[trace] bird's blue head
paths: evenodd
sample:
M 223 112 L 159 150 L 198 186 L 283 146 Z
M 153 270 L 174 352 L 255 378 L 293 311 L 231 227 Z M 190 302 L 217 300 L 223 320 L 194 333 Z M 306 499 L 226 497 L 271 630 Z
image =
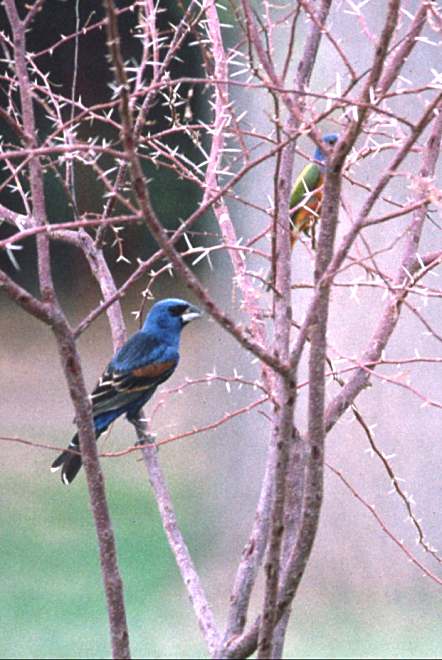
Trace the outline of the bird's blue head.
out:
M 200 317 L 202 313 L 197 307 L 184 300 L 176 298 L 167 298 L 155 303 L 147 316 L 143 325 L 143 331 L 156 331 L 161 330 L 164 332 L 170 332 L 174 334 L 179 334 L 184 325 L 195 319 Z
M 334 146 L 338 140 L 339 135 L 335 133 L 331 133 L 324 136 L 323 135 L 322 142 L 330 147 Z M 326 159 L 326 155 L 321 148 L 317 147 L 314 153 L 313 157 L 315 161 L 319 161 L 320 163 L 324 163 Z

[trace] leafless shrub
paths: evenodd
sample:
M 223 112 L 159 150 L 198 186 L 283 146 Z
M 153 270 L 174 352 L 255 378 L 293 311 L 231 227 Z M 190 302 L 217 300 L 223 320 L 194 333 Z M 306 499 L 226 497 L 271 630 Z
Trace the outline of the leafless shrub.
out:
M 130 657 L 122 587 L 88 399 L 75 340 L 101 314 L 107 312 L 115 349 L 125 340 L 126 332 L 119 301 L 138 278 L 148 279 L 145 296 L 163 269 L 174 270 L 212 317 L 256 360 L 256 379 L 203 373 L 189 388 L 217 379 L 250 387 L 250 402 L 202 428 L 158 440 L 160 444 L 209 430 L 258 408 L 268 412 L 271 427 L 266 468 L 254 523 L 237 568 L 225 630 L 219 629 L 179 528 L 155 448 L 130 448 L 121 453 L 142 450 L 167 536 L 212 658 L 244 658 L 258 648 L 258 658 L 280 658 L 291 606 L 309 558 L 321 511 L 325 437 L 347 410 L 352 412 L 400 497 L 429 560 L 423 565 L 343 474 L 332 468 L 419 570 L 441 585 L 430 564 L 441 562 L 414 513 L 414 507 L 356 404 L 357 396 L 375 379 L 410 390 L 421 404 L 441 408 L 442 403 L 425 394 L 425 383 L 412 383 L 388 372 L 388 366 L 424 361 L 440 365 L 440 357 L 412 355 L 387 360 L 385 350 L 406 308 L 437 343 L 442 337 L 427 319 L 421 303 L 440 300 L 442 293 L 430 277 L 442 261 L 441 244 L 422 249 L 424 232 L 434 231 L 433 210 L 440 211 L 442 195 L 435 178 L 442 134 L 441 73 L 431 67 L 413 80 L 403 73 L 404 64 L 423 49 L 440 45 L 442 18 L 436 2 L 419 2 L 413 14 L 397 0 L 383 3 L 381 15 L 371 14 L 371 2 L 300 1 L 276 6 L 264 0 L 257 11 L 247 0 L 227 4 L 193 0 L 181 6 L 181 20 L 159 31 L 160 6 L 152 0 L 139 0 L 119 10 L 113 0 L 103 0 L 104 19 L 93 18 L 70 35 L 56 35 L 49 51 L 31 53 L 26 42 L 47 2 L 37 0 L 19 13 L 14 0 L 4 0 L 9 26 L 0 36 L 2 56 L 7 66 L 1 82 L 4 105 L 0 117 L 16 137 L 1 147 L 3 189 L 12 188 L 22 207 L 21 214 L 1 205 L 1 219 L 15 230 L 0 246 L 16 265 L 22 240 L 35 235 L 40 296 L 33 296 L 4 272 L 0 272 L 0 287 L 22 308 L 53 328 L 75 411 L 103 569 L 114 658 Z M 289 200 L 292 183 L 299 166 L 298 138 L 306 136 L 319 147 L 325 124 L 341 135 L 329 154 L 315 251 L 308 240 L 297 243 L 293 254 L 309 251 L 311 267 L 306 275 L 299 272 L 290 250 Z M 40 67 L 41 58 L 71 41 L 81 50 L 82 37 L 106 28 L 108 61 L 114 84 L 105 103 L 87 104 L 77 97 L 74 78 L 71 97 L 61 93 Z M 69 326 L 54 287 L 49 256 L 51 242 L 66 242 L 83 252 L 104 299 L 75 329 Z M 368 289 L 378 297 L 372 335 L 356 354 L 344 353 L 327 342 L 331 293 L 350 289 L 343 318 Z M 165 228 L 152 204 L 143 167 L 148 163 L 195 183 L 202 196 L 197 208 L 172 233 Z M 188 266 L 221 250 L 230 255 L 236 304 L 246 320 L 240 323 L 226 311 Z M 107 240 L 115 241 L 117 261 L 125 258 L 124 226 L 141 222 L 158 244 L 154 256 L 139 262 L 122 286 L 116 287 L 111 263 L 102 250 Z M 75 168 L 79 164 L 100 182 L 104 202 L 101 214 L 75 211 Z M 48 171 L 56 172 L 73 207 L 73 218 L 48 224 L 43 181 Z M 189 38 L 201 54 L 202 72 L 198 77 L 173 77 L 171 67 Z M 123 61 L 118 18 L 128 10 L 136 16 L 137 61 Z M 246 626 L 250 598 L 262 565 L 265 573 L 265 594 L 260 617 Z M 217 235 L 203 245 L 193 227 L 209 209 L 217 220 Z M 308 420 L 305 432 L 294 422 L 299 387 L 308 387 Z M 197 119 L 192 108 L 192 91 L 205 89 L 210 117 L 205 123 Z M 148 120 L 156 103 L 163 103 L 166 125 L 159 130 Z M 195 147 L 196 158 L 173 146 L 170 137 L 179 135 Z M 303 317 L 292 309 L 292 300 L 302 289 L 307 296 Z M 308 383 L 299 384 L 300 356 L 308 352 Z M 243 205 L 256 220 L 246 229 L 235 210 Z M 257 190 L 248 195 L 240 185 L 254 171 Z M 104 127 L 112 138 L 90 139 L 90 126 Z M 41 115 L 52 126 L 43 139 L 38 129 Z M 269 263 L 274 274 L 270 292 L 266 288 Z M 262 188 L 270 194 L 269 205 L 262 204 Z M 263 163 L 273 179 L 262 179 Z M 176 247 L 183 236 L 187 247 Z M 261 117 L 255 104 L 263 103 Z

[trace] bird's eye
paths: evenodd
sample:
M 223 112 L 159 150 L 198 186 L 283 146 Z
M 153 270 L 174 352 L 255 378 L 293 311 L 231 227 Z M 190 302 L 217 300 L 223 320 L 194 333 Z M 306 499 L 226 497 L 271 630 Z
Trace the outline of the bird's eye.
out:
M 169 309 L 170 314 L 173 316 L 182 316 L 182 315 L 186 310 L 188 305 L 184 305 L 180 304 L 174 306 Z

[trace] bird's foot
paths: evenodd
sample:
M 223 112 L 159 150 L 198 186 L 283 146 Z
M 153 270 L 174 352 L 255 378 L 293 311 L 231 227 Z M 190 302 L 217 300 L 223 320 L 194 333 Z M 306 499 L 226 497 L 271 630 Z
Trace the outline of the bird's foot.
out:
M 135 446 L 143 446 L 149 444 L 155 444 L 157 436 L 157 434 L 152 433 L 148 433 L 143 429 L 138 439 L 135 443 Z
M 148 427 L 147 420 L 140 416 L 134 417 L 127 417 L 128 421 L 133 425 L 137 433 L 138 439 L 135 443 L 135 446 L 141 446 L 149 444 L 155 444 L 156 438 L 156 434 L 151 433 L 148 431 Z

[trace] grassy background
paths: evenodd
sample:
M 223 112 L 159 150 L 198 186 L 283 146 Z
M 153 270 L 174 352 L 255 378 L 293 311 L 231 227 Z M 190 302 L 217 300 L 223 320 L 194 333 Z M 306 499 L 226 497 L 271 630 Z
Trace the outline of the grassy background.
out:
M 69 489 L 48 468 L 54 453 L 11 443 L 2 443 L 0 603 L 0 658 L 110 658 L 107 618 L 93 525 L 89 509 L 83 472 Z M 411 566 L 332 474 L 326 474 L 326 499 L 311 561 L 298 594 L 290 626 L 285 657 L 320 658 L 428 658 L 441 656 L 440 599 L 436 586 Z M 266 430 L 259 415 L 254 414 L 192 439 L 163 447 L 160 454 L 181 526 L 219 621 L 223 622 L 236 565 L 251 524 L 264 460 Z M 142 462 L 133 455 L 102 462 L 124 584 L 132 651 L 136 658 L 205 658 L 207 653 L 172 556 L 167 545 Z M 11 306 L 4 306 L 0 321 L 2 371 L 10 379 L 0 398 L 1 432 L 63 447 L 72 433 L 72 411 L 50 333 Z M 328 459 L 352 477 L 361 492 L 369 495 L 398 534 L 408 535 L 407 544 L 415 551 L 414 539 L 398 501 L 385 495 L 390 485 L 369 459 L 353 428 L 340 427 L 339 441 L 329 440 Z M 153 421 L 160 436 L 213 419 L 243 402 L 244 390 L 228 393 L 211 385 L 171 397 Z M 201 356 L 210 346 L 209 369 L 226 350 L 226 341 L 216 326 L 205 319 L 184 332 L 182 364 L 169 385 L 181 384 L 186 376 L 201 376 Z M 79 342 L 88 384 L 92 386 L 111 349 L 105 321 L 101 319 Z M 437 521 L 436 474 L 431 470 L 420 491 L 430 532 L 437 535 Z M 106 449 L 126 447 L 134 440 L 128 423 L 118 421 L 106 443 Z M 258 610 L 262 595 L 259 588 L 252 605 L 251 618 Z M 416 453 L 414 481 L 421 474 Z M 223 360 L 220 370 L 229 371 Z
M 0 656 L 4 658 L 109 658 L 108 633 L 94 531 L 82 480 L 70 490 L 48 481 L 45 476 L 32 481 L 7 477 L 3 480 L 4 494 L 1 511 L 2 547 Z M 438 657 L 440 653 L 440 609 L 425 589 L 412 591 L 401 588 L 372 597 L 369 589 L 354 589 L 350 584 L 333 586 L 333 575 L 328 584 L 315 585 L 315 567 L 311 566 L 298 599 L 290 629 L 286 657 L 321 658 L 402 658 Z M 132 649 L 135 658 L 203 658 L 207 656 L 174 563 L 166 544 L 152 498 L 142 477 L 136 482 L 115 473 L 118 461 L 110 469 L 108 491 L 124 581 Z M 199 507 L 197 493 L 172 483 L 176 499 L 186 504 L 179 509 L 182 527 L 197 562 L 211 582 L 208 558 L 216 556 L 216 544 L 209 528 L 203 524 L 197 524 Z M 223 572 L 222 558 L 218 557 L 214 573 Z

